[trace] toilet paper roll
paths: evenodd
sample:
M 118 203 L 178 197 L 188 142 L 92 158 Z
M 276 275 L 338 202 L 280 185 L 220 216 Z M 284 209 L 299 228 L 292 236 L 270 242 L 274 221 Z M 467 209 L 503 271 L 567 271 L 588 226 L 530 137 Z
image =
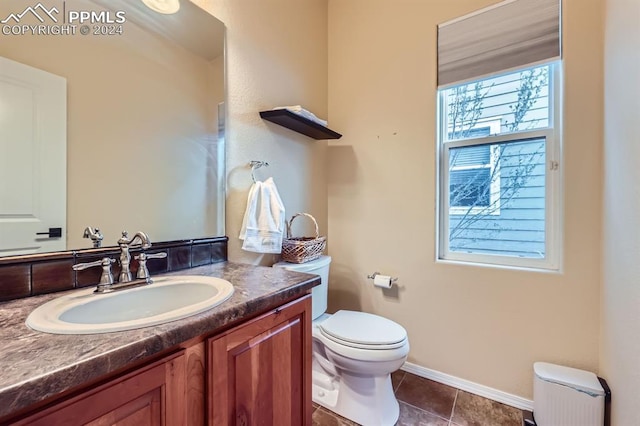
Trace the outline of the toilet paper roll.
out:
M 382 275 L 379 274 L 375 276 L 374 281 L 374 286 L 382 288 L 391 288 L 392 284 L 392 279 L 390 276 Z

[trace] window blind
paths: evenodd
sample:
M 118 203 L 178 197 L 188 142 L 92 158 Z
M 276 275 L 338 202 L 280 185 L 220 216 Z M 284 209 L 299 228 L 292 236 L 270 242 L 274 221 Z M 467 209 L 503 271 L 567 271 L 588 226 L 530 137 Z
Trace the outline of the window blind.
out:
M 479 145 L 477 146 L 471 146 L 460 148 L 452 148 L 450 156 L 450 167 L 479 166 L 487 165 L 491 162 L 490 155 L 490 145 Z
M 440 87 L 542 61 L 555 59 L 561 57 L 560 14 L 560 0 L 508 0 L 445 23 L 438 25 L 438 86 Z

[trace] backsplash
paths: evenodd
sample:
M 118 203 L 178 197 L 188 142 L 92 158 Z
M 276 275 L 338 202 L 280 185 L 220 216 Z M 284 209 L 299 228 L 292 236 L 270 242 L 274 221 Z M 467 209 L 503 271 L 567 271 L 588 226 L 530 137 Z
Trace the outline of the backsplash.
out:
M 97 285 L 101 274 L 101 267 L 92 268 L 77 272 L 72 270 L 72 266 L 77 263 L 90 262 L 107 256 L 117 259 L 120 253 L 118 246 L 96 248 L 0 258 L 0 301 L 4 301 L 59 291 Z M 154 242 L 151 249 L 145 250 L 149 254 L 166 251 L 168 256 L 166 258 L 149 260 L 147 266 L 152 276 L 158 274 L 214 263 L 227 261 L 227 236 L 200 239 L 159 242 Z M 139 263 L 133 257 L 141 250 L 132 248 L 131 271 L 135 275 Z M 117 262 L 112 265 L 112 273 L 116 278 L 121 269 Z

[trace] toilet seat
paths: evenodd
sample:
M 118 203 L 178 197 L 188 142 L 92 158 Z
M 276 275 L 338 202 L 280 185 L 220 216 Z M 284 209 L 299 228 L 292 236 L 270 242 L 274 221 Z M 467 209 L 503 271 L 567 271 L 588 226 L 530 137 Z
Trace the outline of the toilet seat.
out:
M 318 329 L 323 336 L 337 344 L 354 348 L 362 349 L 367 350 L 388 350 L 395 349 L 401 347 L 405 344 L 405 340 L 392 344 L 384 345 L 380 345 L 364 344 L 347 341 L 340 339 L 327 333 L 323 329 Z
M 390 349 L 372 347 L 362 348 L 347 345 L 334 338 L 330 338 L 318 328 L 313 329 L 313 338 L 318 341 L 324 346 L 325 350 L 330 351 L 341 356 L 346 357 L 357 362 L 391 362 L 405 358 L 408 354 L 410 348 L 408 338 L 402 341 L 398 347 Z
M 342 310 L 337 312 L 319 324 L 318 329 L 323 336 L 332 341 L 338 344 L 360 349 L 371 350 L 390 350 L 400 348 L 406 344 L 407 336 L 406 330 L 398 324 L 386 318 L 371 314 L 360 312 Z

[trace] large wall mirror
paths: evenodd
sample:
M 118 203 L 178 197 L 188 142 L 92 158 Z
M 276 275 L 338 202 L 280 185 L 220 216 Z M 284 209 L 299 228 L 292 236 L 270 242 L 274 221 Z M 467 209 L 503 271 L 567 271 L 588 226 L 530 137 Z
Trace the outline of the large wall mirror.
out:
M 114 246 L 122 231 L 145 231 L 153 242 L 224 235 L 225 170 L 224 133 L 224 24 L 188 0 L 163 1 L 153 0 L 1 0 L 0 5 L 0 134 L 0 256 L 92 247 L 91 240 L 82 238 L 85 227 L 99 228 L 104 237 L 103 246 Z M 62 103 L 42 102 L 40 76 L 67 86 L 56 90 L 66 96 Z M 38 217 L 47 207 L 47 203 L 61 204 L 65 209 L 63 223 L 38 222 Z M 66 148 L 47 148 L 48 137 L 58 132 L 64 134 Z M 162 8 L 171 3 L 179 9 L 171 14 L 155 12 L 148 5 Z M 60 227 L 63 231 L 59 238 L 36 234 Z M 47 167 L 63 162 L 62 178 L 58 177 Z M 63 179 L 63 190 L 48 190 L 46 184 Z M 23 82 L 32 73 L 36 82 Z M 47 108 L 51 111 L 48 119 L 41 118 Z M 29 222 L 37 228 L 23 228 Z

